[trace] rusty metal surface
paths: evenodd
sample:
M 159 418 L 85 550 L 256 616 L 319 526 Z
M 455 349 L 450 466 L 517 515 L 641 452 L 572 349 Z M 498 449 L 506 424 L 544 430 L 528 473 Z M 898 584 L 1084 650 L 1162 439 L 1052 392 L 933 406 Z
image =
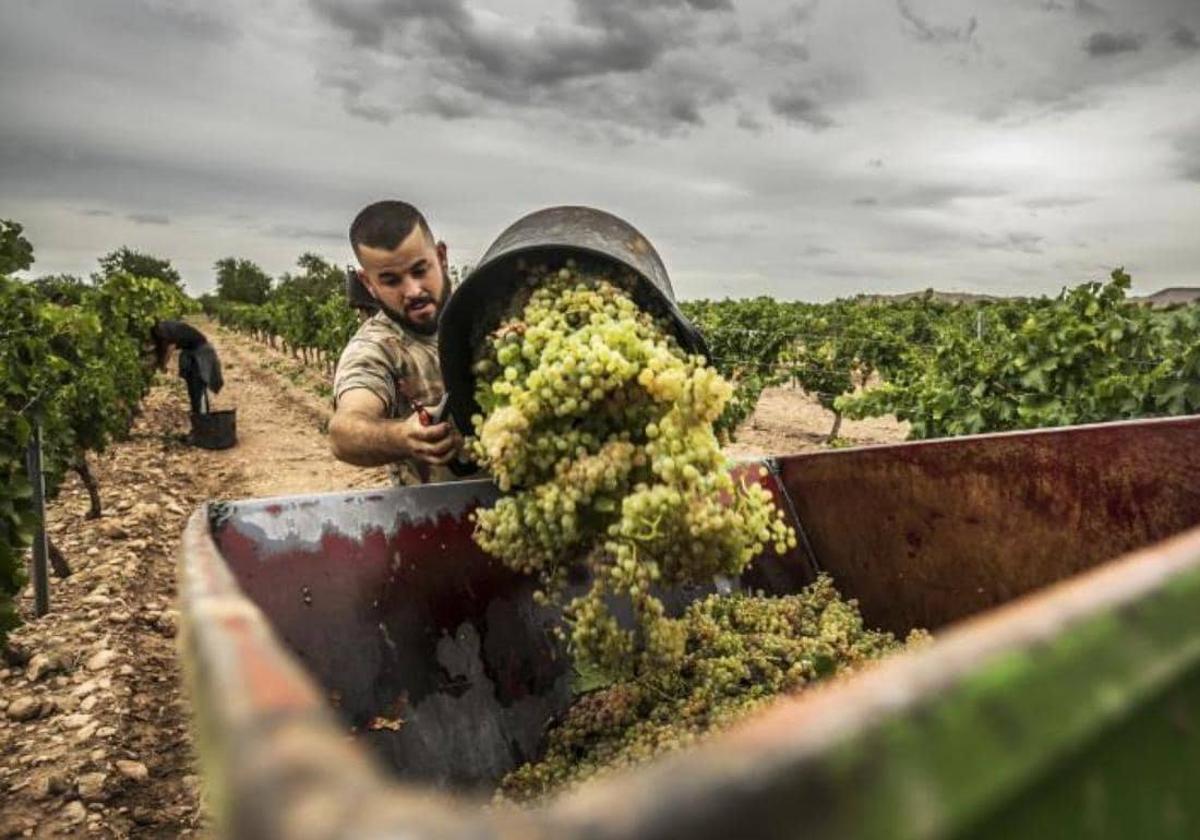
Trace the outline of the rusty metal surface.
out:
M 501 233 L 451 298 L 439 321 L 440 365 L 450 398 L 450 410 L 460 430 L 470 431 L 470 417 L 479 411 L 474 396 L 473 353 L 483 335 L 496 327 L 505 307 L 523 278 L 515 268 L 518 258 L 545 260 L 554 268 L 570 257 L 598 257 L 631 269 L 640 280 L 633 296 L 641 308 L 666 315 L 674 325 L 676 337 L 689 353 L 709 354 L 703 337 L 677 306 L 667 270 L 653 245 L 633 226 L 615 215 L 590 207 L 562 206 L 547 208 L 525 215 Z
M 471 539 L 470 511 L 497 495 L 490 482 L 473 482 L 225 503 L 212 533 L 225 563 L 242 590 L 268 618 L 286 648 L 299 658 L 346 720 L 394 768 L 397 776 L 460 790 L 489 790 L 504 773 L 537 755 L 546 724 L 569 704 L 570 665 L 552 630 L 562 623 L 558 610 L 533 603 L 533 584 L 480 551 Z M 796 549 L 782 557 L 768 556 L 753 565 L 740 585 L 772 592 L 792 592 L 813 579 L 808 561 Z M 778 479 L 749 463 L 734 469 L 737 479 L 762 484 L 783 500 Z M 659 593 L 675 613 L 712 586 Z M 581 572 L 575 592 L 588 584 Z M 616 604 L 617 616 L 630 619 Z
M 483 483 L 229 503 L 192 518 L 181 551 L 182 641 L 205 769 L 223 827 L 236 837 L 574 837 L 603 838 L 834 837 L 971 837 L 989 826 L 1051 827 L 1050 836 L 1077 836 L 1096 813 L 1112 813 L 1114 825 L 1134 825 L 1151 806 L 1171 817 L 1154 836 L 1173 837 L 1200 823 L 1200 800 L 1177 801 L 1175 779 L 1196 777 L 1200 743 L 1179 711 L 1200 694 L 1200 529 L 990 610 L 990 604 L 1186 526 L 1196 512 L 1200 475 L 1195 469 L 1198 423 L 1192 418 L 815 454 L 780 462 L 820 564 L 862 601 L 869 623 L 917 614 L 951 621 L 964 611 L 949 598 L 955 587 L 979 614 L 940 633 L 933 646 L 789 700 L 697 750 L 591 785 L 534 813 L 480 812 L 476 798 L 430 796 L 428 784 L 478 790 L 503 761 L 497 733 L 531 726 L 560 686 L 562 659 L 537 647 L 538 621 L 522 585 L 473 551 L 465 515 L 493 492 Z M 370 733 L 377 752 L 407 784 L 384 784 L 361 741 L 348 742 L 344 727 L 387 711 L 400 690 L 409 710 L 401 731 Z M 791 591 L 812 577 L 807 556 L 797 551 L 742 583 L 771 591 Z M 1073 802 L 1105 790 L 1102 811 L 1058 808 L 1039 792 L 1048 778 Z M 908 527 L 930 527 L 916 533 L 943 558 L 914 572 Z M 512 644 L 515 633 L 529 643 L 520 653 L 491 658 L 489 638 Z M 1038 534 L 1051 538 L 1055 551 L 1012 561 L 1013 546 L 1034 550 Z M 340 721 L 325 706 L 336 685 L 345 688 Z M 855 548 L 839 555 L 827 529 L 836 525 Z M 968 563 L 956 552 L 971 533 L 982 541 Z M 748 464 L 739 473 L 779 491 L 779 485 Z M 952 540 L 937 538 L 938 521 L 959 532 Z M 509 710 L 523 701 L 530 712 L 517 721 Z M 888 582 L 872 590 L 865 569 Z M 882 558 L 856 566 L 870 548 Z M 508 761 L 525 750 L 509 744 Z
M 1192 702 L 1200 696 L 1200 528 L 1036 593 L 946 630 L 926 649 L 891 658 L 864 672 L 779 701 L 762 714 L 684 754 L 589 785 L 548 805 L 543 814 L 557 836 L 609 840 L 753 838 L 815 838 L 1120 837 L 1192 838 L 1200 828 L 1200 800 L 1193 794 L 1200 765 L 1200 728 Z M 1045 794 L 1055 789 L 1073 797 L 1054 807 Z M 1131 736 L 1158 733 L 1157 741 L 1130 745 Z M 1095 825 L 1108 814 L 1112 825 Z
M 1200 417 L 1187 417 L 953 439 L 810 454 L 780 459 L 783 478 L 822 569 L 831 573 L 844 593 L 859 599 L 868 622 L 902 633 L 915 626 L 934 628 L 979 612 L 1200 523 Z
M 470 538 L 469 511 L 495 497 L 487 482 L 460 482 L 414 489 L 398 489 L 231 503 L 213 537 L 241 589 L 265 613 L 284 645 L 300 659 L 350 726 L 404 777 L 462 789 L 487 786 L 510 767 L 534 754 L 543 723 L 569 701 L 567 666 L 547 632 L 557 616 L 532 602 L 532 585 L 477 549 Z
M 390 786 L 364 748 L 347 740 L 343 724 L 334 718 L 322 693 L 278 641 L 264 614 L 242 593 L 212 539 L 210 510 L 201 509 L 190 519 L 181 543 L 179 563 L 183 617 L 179 642 L 216 835 L 244 840 L 327 840 L 357 838 L 411 837 L 432 840 L 447 838 L 536 838 L 544 836 L 519 815 L 485 815 L 473 808 L 462 807 L 462 800 L 441 800 L 429 792 Z

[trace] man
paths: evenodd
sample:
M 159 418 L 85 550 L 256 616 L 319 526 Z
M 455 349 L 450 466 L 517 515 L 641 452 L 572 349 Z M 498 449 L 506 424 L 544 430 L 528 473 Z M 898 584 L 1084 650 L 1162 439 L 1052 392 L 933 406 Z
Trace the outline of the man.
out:
M 334 379 L 335 412 L 329 427 L 332 452 L 338 459 L 360 466 L 388 465 L 394 483 L 404 485 L 454 480 L 447 466 L 461 449 L 462 439 L 449 422 L 423 423 L 421 408 L 439 405 L 445 393 L 438 361 L 437 330 L 439 316 L 451 292 L 445 243 L 436 240 L 423 216 L 414 206 L 400 201 L 382 201 L 363 208 L 350 227 L 350 242 L 360 265 L 359 278 L 380 309 L 363 323 L 342 352 Z
M 164 320 L 156 323 L 151 329 L 151 337 L 154 343 L 157 366 L 164 371 L 172 345 L 179 348 L 179 374 L 186 382 L 192 414 L 208 413 L 209 408 L 207 390 L 218 394 L 224 385 L 220 362 L 215 350 L 202 333 L 190 325 L 180 321 Z

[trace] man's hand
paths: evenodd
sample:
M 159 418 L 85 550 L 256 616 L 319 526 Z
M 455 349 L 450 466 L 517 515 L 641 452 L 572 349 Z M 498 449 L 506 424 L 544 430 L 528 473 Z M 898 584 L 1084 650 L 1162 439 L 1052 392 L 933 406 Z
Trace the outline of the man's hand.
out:
M 382 466 L 407 457 L 438 466 L 449 463 L 462 445 L 462 438 L 448 422 L 424 427 L 416 413 L 402 420 L 386 418 L 384 401 L 366 389 L 357 388 L 345 392 L 339 399 L 329 430 L 332 452 L 339 459 L 358 466 Z
M 384 421 L 394 424 L 400 447 L 405 450 L 407 455 L 423 462 L 435 465 L 443 465 L 452 461 L 463 442 L 461 437 L 451 424 L 446 422 L 430 425 L 422 425 L 418 414 L 414 413 L 403 420 Z

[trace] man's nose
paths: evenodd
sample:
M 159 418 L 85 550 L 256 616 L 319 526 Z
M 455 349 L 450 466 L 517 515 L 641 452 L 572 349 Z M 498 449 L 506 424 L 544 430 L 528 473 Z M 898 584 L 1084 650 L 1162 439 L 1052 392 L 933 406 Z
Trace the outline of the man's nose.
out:
M 420 296 L 424 294 L 424 290 L 419 281 L 410 275 L 406 275 L 403 279 L 399 287 L 402 295 L 406 298 L 411 298 Z

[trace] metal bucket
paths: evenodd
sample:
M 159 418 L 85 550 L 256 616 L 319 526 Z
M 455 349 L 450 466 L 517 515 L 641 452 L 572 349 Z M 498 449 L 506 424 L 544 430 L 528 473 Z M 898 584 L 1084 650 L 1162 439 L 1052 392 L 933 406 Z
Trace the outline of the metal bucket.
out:
M 471 431 L 470 417 L 479 411 L 474 396 L 475 381 L 471 369 L 474 351 L 485 335 L 497 326 L 522 277 L 515 267 L 520 258 L 544 260 L 553 268 L 571 257 L 598 257 L 634 271 L 639 282 L 634 297 L 642 309 L 667 316 L 673 324 L 678 341 L 688 352 L 709 355 L 704 339 L 676 305 L 673 289 L 663 262 L 650 242 L 629 223 L 607 212 L 588 207 L 562 206 L 544 209 L 525 216 L 501 233 L 449 301 L 439 322 L 439 347 L 441 372 L 450 397 L 449 409 L 460 430 Z
M 191 433 L 189 437 L 189 443 L 197 447 L 214 450 L 229 449 L 237 444 L 236 427 L 236 409 L 230 409 L 205 413 L 191 413 Z

